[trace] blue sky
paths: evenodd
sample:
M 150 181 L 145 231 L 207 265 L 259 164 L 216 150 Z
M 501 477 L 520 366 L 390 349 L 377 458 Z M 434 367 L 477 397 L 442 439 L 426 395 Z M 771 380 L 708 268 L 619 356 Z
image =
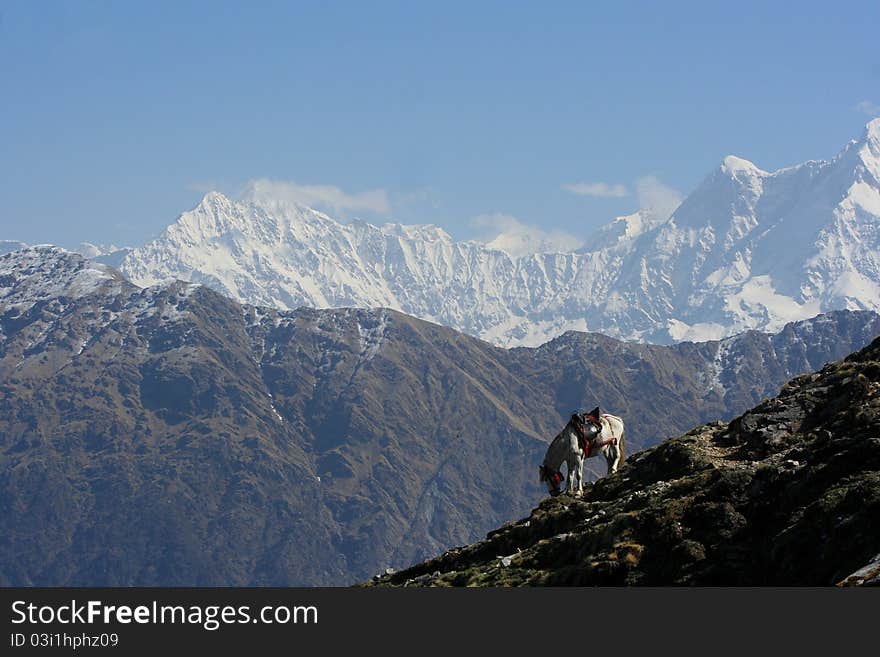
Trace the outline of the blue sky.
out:
M 80 241 L 138 244 L 154 235 L 212 188 L 234 195 L 254 180 L 269 180 L 279 192 L 300 195 L 340 216 L 444 225 L 455 237 L 468 238 L 490 231 L 495 215 L 581 238 L 608 219 L 638 209 L 638 183 L 653 175 L 654 189 L 690 191 L 729 153 L 740 155 L 767 169 L 833 155 L 880 110 L 880 3 L 874 2 L 724 3 L 310 2 L 210 3 L 0 2 L 0 238 L 73 245 Z

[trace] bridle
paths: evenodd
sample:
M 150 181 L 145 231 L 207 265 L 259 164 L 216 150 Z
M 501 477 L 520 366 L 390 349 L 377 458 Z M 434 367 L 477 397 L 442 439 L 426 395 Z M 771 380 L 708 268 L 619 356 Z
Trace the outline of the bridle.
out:
M 550 495 L 557 495 L 560 491 L 562 482 L 564 481 L 564 477 L 560 472 L 545 465 L 541 465 L 541 471 L 546 480 L 551 482 L 553 489 Z

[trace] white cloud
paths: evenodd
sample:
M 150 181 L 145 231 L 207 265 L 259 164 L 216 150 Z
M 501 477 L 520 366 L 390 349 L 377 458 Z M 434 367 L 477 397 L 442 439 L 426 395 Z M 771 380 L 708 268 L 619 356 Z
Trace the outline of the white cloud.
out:
M 650 210 L 659 217 L 666 219 L 674 212 L 681 203 L 684 197 L 681 192 L 663 183 L 656 177 L 652 175 L 640 177 L 636 182 L 635 189 L 640 209 Z
M 880 105 L 868 100 L 863 100 L 858 103 L 855 107 L 856 110 L 865 114 L 872 116 L 880 116 Z
M 561 252 L 575 251 L 583 245 L 583 241 L 559 229 L 544 230 L 536 226 L 525 224 L 513 216 L 500 213 L 478 215 L 470 223 L 482 232 L 481 241 L 485 241 L 488 247 L 504 251 L 514 257 L 519 257 L 536 253 Z
M 288 202 L 337 212 L 356 211 L 367 211 L 386 216 L 391 210 L 387 192 L 383 189 L 378 189 L 355 193 L 348 193 L 333 185 L 303 185 L 290 181 L 277 181 L 269 179 L 257 179 L 249 182 L 244 197 L 256 203 L 269 203 Z
M 608 198 L 621 198 L 629 195 L 628 189 L 623 184 L 610 184 L 603 182 L 588 183 L 582 182 L 578 183 L 563 184 L 562 188 L 567 191 L 580 196 L 586 196 Z

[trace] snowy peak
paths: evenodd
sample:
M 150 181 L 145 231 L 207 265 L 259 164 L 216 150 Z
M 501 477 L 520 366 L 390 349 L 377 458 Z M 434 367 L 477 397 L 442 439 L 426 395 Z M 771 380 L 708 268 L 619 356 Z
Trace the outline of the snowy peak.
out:
M 729 175 L 737 177 L 742 175 L 747 176 L 765 176 L 770 174 L 762 170 L 750 161 L 733 155 L 729 155 L 723 159 L 721 167 L 722 172 Z
M 664 223 L 667 219 L 647 209 L 642 209 L 632 214 L 618 217 L 601 227 L 588 238 L 581 249 L 583 253 L 595 252 L 622 247 L 632 244 L 635 239 Z
M 81 255 L 54 246 L 40 245 L 12 252 L 0 257 L 0 299 L 5 305 L 15 307 L 24 306 L 31 307 L 37 302 L 61 297 L 78 298 L 101 294 L 115 294 L 128 284 L 116 271 L 105 265 L 91 261 Z
M 192 210 L 182 213 L 175 224 L 170 229 L 176 228 L 182 237 L 188 237 L 197 240 L 217 236 L 231 231 L 247 229 L 250 219 L 241 210 L 235 202 L 218 192 L 209 192 L 204 196 L 199 204 Z

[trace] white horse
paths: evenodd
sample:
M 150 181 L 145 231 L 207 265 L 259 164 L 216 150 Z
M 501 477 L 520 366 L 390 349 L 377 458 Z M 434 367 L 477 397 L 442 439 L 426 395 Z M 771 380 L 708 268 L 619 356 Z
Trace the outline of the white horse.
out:
M 540 481 L 546 483 L 551 497 L 561 493 L 561 484 L 564 478 L 559 470 L 563 462 L 567 463 L 568 479 L 566 491 L 580 497 L 583 489 L 582 482 L 584 460 L 601 454 L 605 457 L 607 465 L 607 475 L 616 472 L 624 460 L 624 423 L 620 418 L 612 415 L 600 413 L 598 408 L 589 414 L 573 414 L 565 427 L 553 440 L 548 447 L 543 463 L 539 468 Z

